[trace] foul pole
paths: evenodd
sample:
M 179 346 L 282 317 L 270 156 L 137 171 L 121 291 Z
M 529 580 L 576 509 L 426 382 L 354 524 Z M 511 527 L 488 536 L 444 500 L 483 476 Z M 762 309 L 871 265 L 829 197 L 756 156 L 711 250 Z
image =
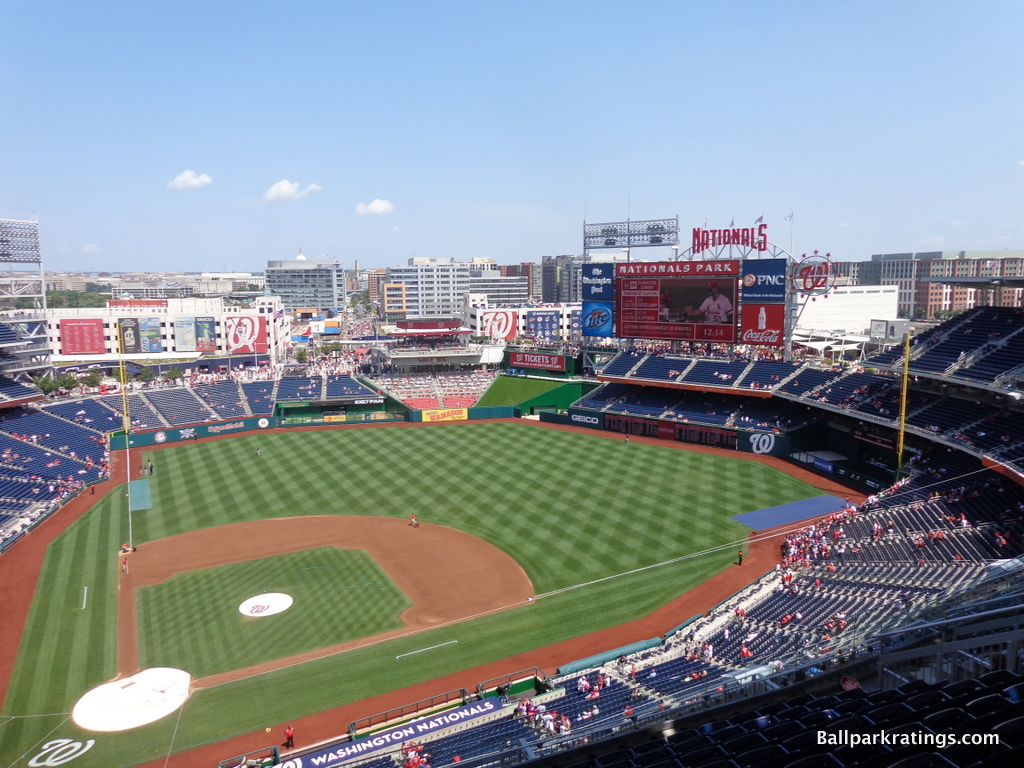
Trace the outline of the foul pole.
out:
M 902 373 L 897 454 L 897 479 L 899 479 L 903 466 L 903 456 L 905 440 L 905 435 L 910 359 L 910 334 L 908 331 L 904 337 L 903 368 Z
M 124 357 L 123 338 L 121 323 L 115 323 L 115 334 L 117 342 L 119 378 L 121 388 L 122 410 L 122 424 L 125 440 L 125 468 L 128 505 L 127 518 L 129 548 L 134 548 L 132 518 L 131 475 L 130 440 L 131 422 L 127 389 L 127 374 Z

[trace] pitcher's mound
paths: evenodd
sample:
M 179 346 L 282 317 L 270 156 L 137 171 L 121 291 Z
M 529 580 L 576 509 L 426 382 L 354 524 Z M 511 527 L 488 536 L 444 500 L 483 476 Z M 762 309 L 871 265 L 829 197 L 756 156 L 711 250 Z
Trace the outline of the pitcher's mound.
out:
M 188 672 L 172 668 L 157 667 L 144 670 L 133 676 L 100 685 L 84 694 L 73 708 L 72 719 L 80 727 L 86 730 L 101 732 L 115 732 L 127 730 L 154 722 L 177 710 L 188 697 L 191 678 Z
M 265 617 L 281 613 L 291 607 L 293 600 L 292 596 L 282 593 L 265 593 L 248 599 L 239 605 L 238 611 L 246 616 L 259 617 Z

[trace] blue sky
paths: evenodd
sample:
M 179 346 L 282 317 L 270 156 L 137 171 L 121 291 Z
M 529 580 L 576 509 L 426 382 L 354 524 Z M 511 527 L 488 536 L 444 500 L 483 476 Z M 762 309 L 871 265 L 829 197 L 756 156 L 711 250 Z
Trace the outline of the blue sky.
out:
M 843 260 L 896 251 L 1024 248 L 1024 8 L 1021 2 L 561 2 L 85 3 L 0 0 L 4 25 L 0 35 L 0 218 L 38 217 L 48 269 L 262 270 L 269 259 L 291 258 L 298 251 L 371 267 L 402 264 L 410 256 L 492 257 L 505 264 L 582 251 L 582 223 L 679 216 L 685 241 L 692 226 L 746 224 L 764 214 L 772 240 L 789 247 L 791 210 L 796 253 L 819 249 Z

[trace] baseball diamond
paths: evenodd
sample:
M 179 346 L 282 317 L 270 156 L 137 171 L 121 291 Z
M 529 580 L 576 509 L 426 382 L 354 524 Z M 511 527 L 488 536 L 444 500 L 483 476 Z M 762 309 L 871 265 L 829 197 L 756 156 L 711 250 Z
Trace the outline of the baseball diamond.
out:
M 0 757 L 10 762 L 49 731 L 82 741 L 95 737 L 48 713 L 65 712 L 92 686 L 139 669 L 129 628 L 161 635 L 155 646 L 142 639 L 155 664 L 170 656 L 186 659 L 199 634 L 168 637 L 174 614 L 153 623 L 130 621 L 131 588 L 166 581 L 173 571 L 195 575 L 234 563 L 339 544 L 365 550 L 413 603 L 390 636 L 333 642 L 325 636 L 319 649 L 274 651 L 285 655 L 194 680 L 192 696 L 178 714 L 132 731 L 100 737 L 78 765 L 130 765 L 299 717 L 431 681 L 501 659 L 637 620 L 728 566 L 746 530 L 728 515 L 821 494 L 819 489 L 767 466 L 774 459 L 688 451 L 639 439 L 631 445 L 572 427 L 480 422 L 428 427 L 343 428 L 329 431 L 291 430 L 260 434 L 261 461 L 253 462 L 254 438 L 228 436 L 159 449 L 160 472 L 152 478 L 154 509 L 134 514 L 137 547 L 128 577 L 118 575 L 116 553 L 124 535 L 124 494 L 107 492 L 51 543 L 5 701 L 4 715 L 47 715 L 5 722 Z M 567 652 L 566 660 L 615 645 L 615 639 L 599 636 Z M 251 595 L 283 586 L 259 582 L 224 602 L 238 623 L 237 603 Z M 409 510 L 416 510 L 424 525 L 413 529 L 404 523 Z M 80 610 L 81 584 L 90 584 L 88 609 Z M 18 559 L 16 549 L 0 560 L 0 572 Z M 271 621 L 287 627 L 294 608 Z M 61 684 L 34 685 L 41 674 Z M 395 658 L 432 645 L 432 652 Z M 488 595 L 485 585 L 508 583 Z M 582 589 L 559 591 L 586 582 L 596 582 Z

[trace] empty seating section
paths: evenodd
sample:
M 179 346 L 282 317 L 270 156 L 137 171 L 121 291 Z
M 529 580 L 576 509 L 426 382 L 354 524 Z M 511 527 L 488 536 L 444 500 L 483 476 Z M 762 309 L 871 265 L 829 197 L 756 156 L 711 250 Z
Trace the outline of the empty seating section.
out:
M 1006 670 L 996 670 L 976 680 L 927 683 L 917 678 L 895 689 L 870 691 L 862 689 L 833 693 L 794 693 L 784 700 L 759 707 L 733 707 L 728 718 L 721 717 L 659 739 L 649 732 L 624 744 L 620 738 L 605 745 L 590 742 L 570 752 L 560 751 L 557 762 L 575 768 L 700 768 L 887 768 L 957 768 L 1017 765 L 1024 755 L 1024 706 L 1019 694 L 1020 677 Z M 879 733 L 889 731 L 893 738 L 853 746 L 841 734 Z M 998 733 L 998 743 L 958 738 L 965 734 Z M 542 755 L 560 748 L 556 745 L 540 745 L 537 750 Z M 831 737 L 821 740 L 818 733 Z
M 777 387 L 782 381 L 800 368 L 802 363 L 769 361 L 755 361 L 747 372 L 738 382 L 738 387 L 754 389 L 765 389 Z
M 986 382 L 992 382 L 999 376 L 1019 366 L 1024 365 L 1024 328 L 1017 331 L 1006 340 L 1005 344 L 998 346 L 970 365 L 963 368 L 956 372 L 955 376 Z
M 702 384 L 712 386 L 733 387 L 750 363 L 745 361 L 707 360 L 698 359 L 686 373 L 682 381 L 689 384 Z
M 946 398 L 927 407 L 908 415 L 907 423 L 937 434 L 953 430 L 958 430 L 969 424 L 984 418 L 994 412 L 991 407 L 978 404 L 956 398 Z
M 833 370 L 821 370 L 809 368 L 804 368 L 794 378 L 779 387 L 776 391 L 796 396 L 800 396 L 840 376 L 843 371 Z
M 431 374 L 382 374 L 371 380 L 373 384 L 390 393 L 411 409 L 416 410 L 430 409 L 441 407 L 441 397 L 436 388 Z
M 40 481 L 34 481 L 0 476 L 0 499 L 6 509 L 13 509 L 24 508 L 27 503 L 39 501 L 51 501 L 57 497 L 56 488 L 47 483 Z
M 967 312 L 956 316 L 913 337 L 913 345 L 923 347 L 933 342 L 934 339 L 941 337 L 944 333 L 970 318 L 974 312 Z M 885 352 L 872 356 L 865 361 L 867 365 L 893 365 L 903 357 L 903 346 L 898 344 Z M 911 354 L 913 358 L 914 349 Z
M 105 435 L 92 429 L 72 423 L 44 411 L 23 410 L 0 416 L 0 431 L 58 452 L 64 456 L 99 463 L 105 462 L 106 440 Z
M 323 377 L 318 376 L 314 377 L 284 377 L 280 379 L 276 397 L 277 401 L 294 400 L 304 400 L 317 401 L 322 400 Z
M 120 429 L 122 425 L 120 416 L 113 410 L 95 398 L 89 398 L 44 405 L 43 410 L 70 421 L 104 432 L 112 432 Z
M 359 396 L 375 396 L 376 393 L 370 390 L 350 376 L 336 375 L 327 376 L 326 387 L 326 396 L 328 399 L 335 398 Z
M 475 371 L 440 373 L 435 375 L 435 383 L 441 394 L 443 407 L 452 408 L 470 407 L 474 405 L 493 382 L 495 374 L 491 372 Z
M 624 376 L 646 356 L 647 354 L 633 351 L 630 351 L 621 353 L 606 364 L 600 374 L 607 376 Z
M 128 398 L 129 410 L 132 428 L 136 430 L 156 429 L 166 426 L 155 411 L 137 394 L 130 394 Z M 121 414 L 122 400 L 120 395 L 110 395 L 99 398 L 100 401 L 115 411 L 115 415 L 120 418 Z
M 21 340 L 15 330 L 11 327 L 4 324 L 0 324 L 0 345 L 11 344 L 20 342 Z
M 273 396 L 275 381 L 257 381 L 255 382 L 245 382 L 240 385 L 243 394 L 248 402 L 250 409 L 255 416 L 271 415 L 275 406 Z
M 193 386 L 193 392 L 215 411 L 220 419 L 233 419 L 247 415 L 243 400 L 244 396 L 240 391 L 239 384 L 233 381 L 226 381 L 213 384 Z
M 865 373 L 851 373 L 832 382 L 814 394 L 813 398 L 819 402 L 823 402 L 835 406 L 850 408 L 862 401 L 870 401 L 872 394 L 885 390 L 893 381 L 875 374 Z
M 911 369 L 938 373 L 943 372 L 963 357 L 1003 338 L 1020 329 L 1022 319 L 1019 309 L 988 307 L 980 307 L 970 312 L 968 317 L 958 323 L 939 328 L 946 334 L 942 340 L 911 361 Z
M 199 398 L 188 388 L 176 388 L 160 390 L 148 390 L 144 396 L 150 403 L 164 418 L 171 426 L 181 426 L 202 423 L 216 420 L 217 416 L 211 409 L 207 408 Z
M 632 378 L 655 380 L 675 380 L 691 364 L 692 360 L 676 357 L 670 357 L 652 354 L 648 356 L 630 376 Z
M 36 389 L 21 384 L 5 376 L 0 376 L 0 398 L 11 400 L 18 400 L 30 397 L 39 397 L 41 393 Z
M 92 482 L 100 477 L 99 466 L 88 467 L 86 463 L 66 456 L 59 456 L 42 446 L 32 444 L 12 437 L 0 431 L 0 464 L 8 468 L 7 473 L 0 469 L 0 474 L 10 474 L 12 469 L 16 475 L 31 476 L 48 479 L 69 479 L 76 481 Z

